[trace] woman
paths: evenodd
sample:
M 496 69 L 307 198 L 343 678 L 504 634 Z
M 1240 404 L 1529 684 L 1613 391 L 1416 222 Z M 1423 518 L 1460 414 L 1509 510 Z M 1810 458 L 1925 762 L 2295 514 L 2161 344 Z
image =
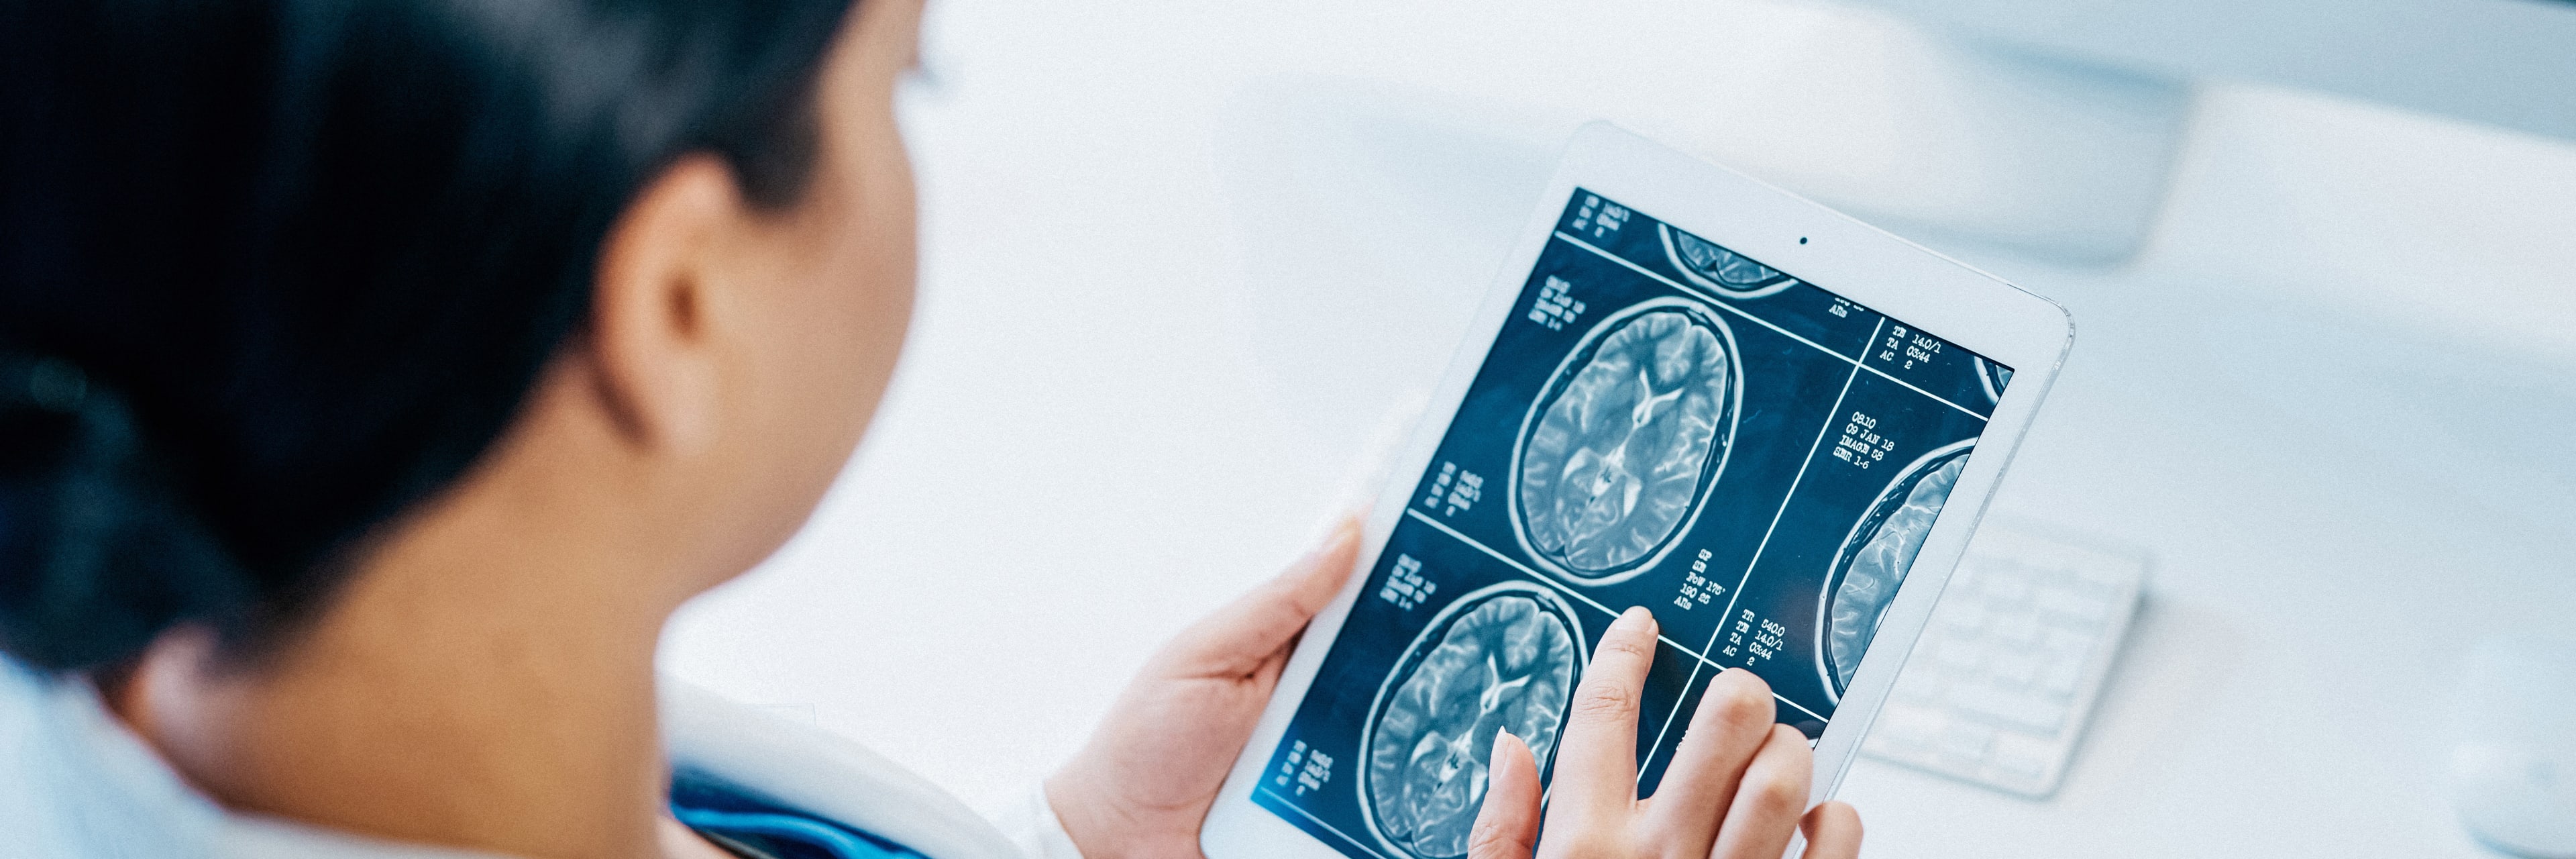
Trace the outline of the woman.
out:
M 914 189 L 892 111 L 893 87 L 912 65 L 919 0 L 386 0 L 8 1 L 0 10 L 0 591 L 0 750 L 0 854 L 60 856 L 974 856 L 1011 849 L 935 792 L 835 739 L 796 733 L 693 694 L 657 688 L 653 648 L 674 608 L 761 560 L 802 523 L 867 426 L 903 340 L 913 288 Z M 1811 761 L 1797 733 L 1771 724 L 1768 690 L 1741 670 L 1719 677 L 1655 800 L 1634 799 L 1635 706 L 1655 631 L 1639 608 L 1605 638 L 1561 750 L 1543 845 L 1537 769 L 1517 740 L 1502 736 L 1474 856 L 1779 855 L 1800 821 Z M 1296 636 L 1349 572 L 1355 541 L 1348 527 L 1286 575 L 1184 634 L 1131 687 L 1088 747 L 1047 782 L 1022 841 L 1041 852 L 1185 857 Z M 1804 814 L 1815 857 L 1855 855 L 1859 821 L 1844 805 Z

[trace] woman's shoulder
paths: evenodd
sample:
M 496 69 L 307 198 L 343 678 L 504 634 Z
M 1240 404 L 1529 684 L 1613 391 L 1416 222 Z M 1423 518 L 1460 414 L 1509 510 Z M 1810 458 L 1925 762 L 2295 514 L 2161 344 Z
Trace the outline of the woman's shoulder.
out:
M 379 841 L 272 818 L 230 812 L 187 785 L 151 749 L 108 712 L 87 677 L 41 673 L 6 657 L 0 657 L 0 759 L 12 763 L 0 769 L 0 829 L 12 854 L 83 859 L 90 857 L 154 856 L 177 859 L 494 859 L 484 854 Z
M 0 769 L 0 831 L 11 832 L 12 848 L 32 847 L 31 856 L 145 855 L 181 857 L 213 855 L 191 845 L 191 835 L 209 829 L 211 804 L 196 799 L 152 754 L 108 716 L 85 677 L 43 674 L 14 660 L 0 656 L 0 751 L 13 765 Z
M 190 787 L 108 712 L 86 677 L 40 673 L 0 656 L 0 755 L 14 764 L 0 770 L 0 832 L 31 855 L 73 857 L 145 855 L 175 859 L 247 857 L 365 859 L 469 859 L 485 855 L 368 839 L 282 820 L 230 812 Z M 717 786 L 738 800 L 835 824 L 891 850 L 944 859 L 1021 859 L 1020 849 L 990 823 L 939 787 L 844 737 L 748 707 L 686 683 L 665 678 L 662 708 L 666 740 L 681 785 Z

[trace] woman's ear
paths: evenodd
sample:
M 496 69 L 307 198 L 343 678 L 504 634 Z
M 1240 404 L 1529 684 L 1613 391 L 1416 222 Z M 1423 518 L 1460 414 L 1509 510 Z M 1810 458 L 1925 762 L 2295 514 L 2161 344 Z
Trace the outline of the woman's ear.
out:
M 723 269 L 717 258 L 726 235 L 751 216 L 729 169 L 714 155 L 699 153 L 682 157 L 642 190 L 613 226 L 603 245 L 597 271 L 590 330 L 585 347 L 593 364 L 601 402 L 617 431 L 635 444 L 682 452 L 698 452 L 714 445 L 722 404 L 722 356 L 710 315 L 720 304 L 713 292 L 721 287 Z

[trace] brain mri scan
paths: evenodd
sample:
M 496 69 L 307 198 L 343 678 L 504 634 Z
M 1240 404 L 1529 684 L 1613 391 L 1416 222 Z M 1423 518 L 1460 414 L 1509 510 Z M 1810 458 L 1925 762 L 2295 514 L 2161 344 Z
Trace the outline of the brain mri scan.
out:
M 1436 617 L 1399 660 L 1379 694 L 1361 744 L 1366 758 L 1360 788 L 1362 805 L 1379 837 L 1400 855 L 1426 859 L 1463 856 L 1487 783 L 1487 759 L 1498 728 L 1525 740 L 1544 771 L 1582 667 L 1581 633 L 1564 601 L 1530 582 L 1501 584 L 1463 597 Z
M 1733 436 L 1738 363 L 1731 333 L 1703 304 L 1677 299 L 1657 299 L 1608 318 L 1582 340 L 1541 393 L 1524 424 L 1513 471 L 1515 525 L 1528 551 L 1543 563 L 1582 582 L 1596 584 L 1622 580 L 1651 566 L 1685 527 L 1715 479 Z
M 1837 700 L 1847 686 L 1881 620 L 1966 463 L 1973 442 L 1963 442 L 1936 450 L 1902 472 L 1869 508 L 1837 554 L 1835 566 L 1826 581 L 1820 626 L 1819 669 Z
M 1796 283 L 1795 279 L 1714 243 L 1666 226 L 1659 226 L 1671 262 L 1697 284 L 1735 298 L 1758 298 L 1779 292 Z

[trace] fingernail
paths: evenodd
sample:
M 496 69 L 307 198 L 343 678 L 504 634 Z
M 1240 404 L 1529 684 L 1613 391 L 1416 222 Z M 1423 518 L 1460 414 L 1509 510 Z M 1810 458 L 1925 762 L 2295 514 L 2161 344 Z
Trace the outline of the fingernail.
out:
M 1489 753 L 1489 760 L 1499 759 L 1505 747 L 1505 739 L 1513 737 L 1508 730 L 1498 728 L 1491 751 Z
M 1651 628 L 1654 623 L 1651 611 L 1643 606 L 1632 606 L 1621 615 L 1617 622 L 1621 626 L 1631 628 Z

